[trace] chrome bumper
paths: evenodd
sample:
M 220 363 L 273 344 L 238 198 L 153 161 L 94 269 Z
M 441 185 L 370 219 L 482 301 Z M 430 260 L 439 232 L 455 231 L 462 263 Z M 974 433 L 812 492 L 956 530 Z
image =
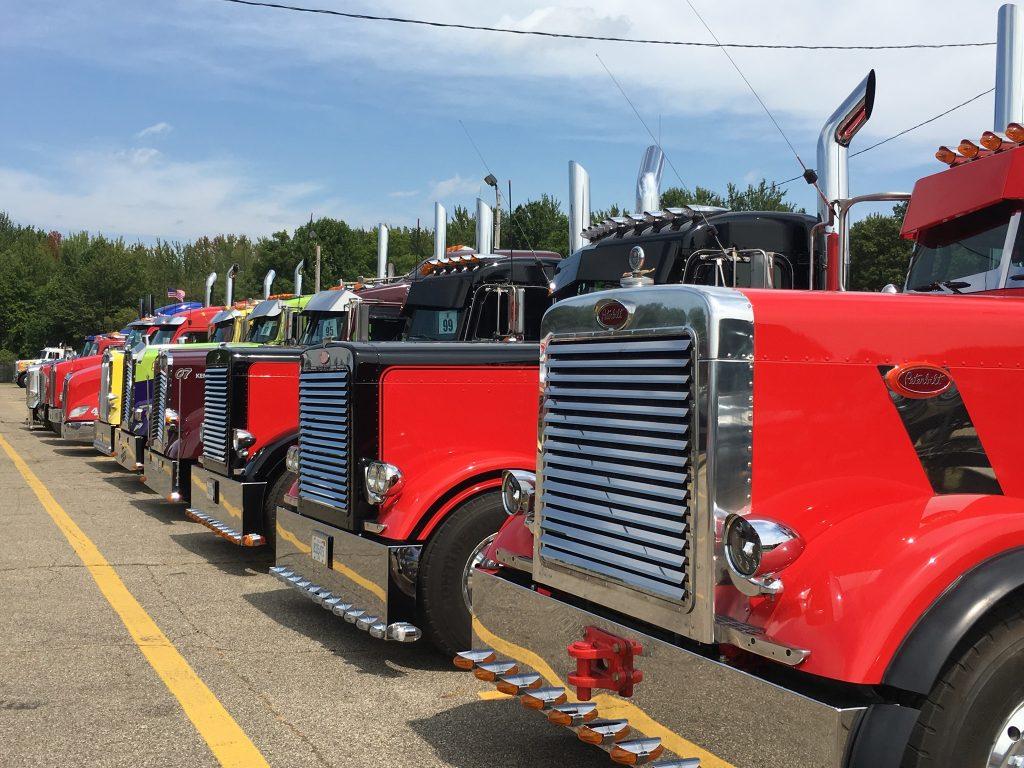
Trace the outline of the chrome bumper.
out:
M 100 453 L 106 456 L 113 456 L 115 451 L 115 426 L 103 421 L 97 420 L 94 424 L 93 447 Z
M 151 490 L 169 502 L 188 502 L 187 497 L 183 498 L 182 489 L 189 489 L 188 476 L 191 463 L 169 458 L 153 450 L 147 448 L 144 452 L 143 482 Z
M 191 468 L 189 507 L 185 512 L 189 518 L 204 525 L 228 540 L 243 546 L 261 546 L 266 543 L 263 515 L 264 494 L 266 482 L 242 482 L 216 473 L 196 465 Z
M 480 679 L 493 678 L 507 692 L 538 695 L 522 703 L 549 715 L 558 707 L 572 715 L 570 726 L 585 742 L 583 727 L 607 721 L 592 718 L 603 716 L 628 723 L 615 727 L 616 736 L 597 744 L 611 752 L 616 746 L 643 751 L 642 762 L 672 753 L 682 758 L 703 758 L 706 763 L 731 765 L 737 768 L 842 768 L 852 735 L 866 710 L 864 706 L 846 706 L 814 699 L 615 622 L 603 618 L 479 570 L 472 577 L 474 651 L 456 659 L 457 667 L 477 669 Z M 568 645 L 584 638 L 585 627 L 594 627 L 643 646 L 632 663 L 643 676 L 629 699 L 603 690 L 595 690 L 591 703 L 574 709 L 575 689 L 567 685 L 569 672 L 576 672 L 576 661 L 568 655 Z
M 284 583 L 298 590 L 322 606 L 379 639 L 411 642 L 419 639 L 422 631 L 410 622 L 415 621 L 416 569 L 421 549 L 421 545 L 386 545 L 319 522 L 279 505 L 276 514 L 276 559 L 272 574 Z M 324 563 L 313 559 L 312 550 L 315 537 L 323 544 Z
M 144 465 L 144 450 L 145 446 L 144 439 L 140 436 L 133 435 L 118 427 L 115 434 L 115 451 L 114 455 L 117 463 L 127 470 L 135 472 L 140 471 Z
M 91 443 L 94 432 L 94 421 L 62 421 L 60 424 L 60 434 L 63 439 L 74 442 L 87 444 Z

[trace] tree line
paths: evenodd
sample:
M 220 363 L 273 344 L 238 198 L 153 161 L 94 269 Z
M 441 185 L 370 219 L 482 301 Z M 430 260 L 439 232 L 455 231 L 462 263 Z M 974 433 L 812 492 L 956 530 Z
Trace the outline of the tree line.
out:
M 92 332 L 120 329 L 138 315 L 139 298 L 152 293 L 156 306 L 174 301 L 165 298 L 167 289 L 184 289 L 189 300 L 202 300 L 207 273 L 218 272 L 213 298 L 214 305 L 224 300 L 224 276 L 232 263 L 241 267 L 235 286 L 234 297 L 261 296 L 263 277 L 269 268 L 277 271 L 274 292 L 291 292 L 293 270 L 300 260 L 305 260 L 304 290 L 312 290 L 314 245 L 321 245 L 321 285 L 325 287 L 375 274 L 377 230 L 350 226 L 343 220 L 325 217 L 259 239 L 227 234 L 199 238 L 190 242 L 159 241 L 151 245 L 85 232 L 64 234 L 19 224 L 0 211 L 0 363 L 34 353 L 43 346 L 64 342 L 77 346 Z M 905 206 L 897 206 L 891 214 L 873 214 L 853 225 L 851 233 L 854 270 L 851 287 L 860 290 L 877 290 L 890 281 L 900 285 L 908 263 L 911 246 L 898 238 Z M 500 247 L 567 252 L 568 220 L 559 200 L 547 194 L 504 212 Z M 662 193 L 664 208 L 695 204 L 718 205 L 736 210 L 796 210 L 782 189 L 763 181 L 742 188 L 729 183 L 724 195 L 699 186 L 692 190 L 673 186 Z M 389 258 L 398 274 L 404 274 L 433 252 L 432 230 L 403 226 L 389 229 Z M 475 240 L 475 220 L 468 208 L 456 206 L 448 221 L 447 244 L 472 246 Z M 625 208 L 617 205 L 593 214 L 595 220 L 621 213 Z

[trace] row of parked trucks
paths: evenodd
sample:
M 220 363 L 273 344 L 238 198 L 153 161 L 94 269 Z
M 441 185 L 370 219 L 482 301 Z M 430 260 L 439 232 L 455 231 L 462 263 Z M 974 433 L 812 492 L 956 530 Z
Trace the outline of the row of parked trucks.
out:
M 848 195 L 846 149 L 872 112 L 875 76 L 869 75 L 830 118 L 821 134 L 816 185 L 822 199 L 818 215 L 692 207 L 660 209 L 657 190 L 663 156 L 649 148 L 638 176 L 636 213 L 591 223 L 587 172 L 570 163 L 570 254 L 492 250 L 490 208 L 478 200 L 476 248 L 446 248 L 443 208 L 438 207 L 434 254 L 406 276 L 371 280 L 303 297 L 297 268 L 295 296 L 272 296 L 269 274 L 261 302 L 170 306 L 116 334 L 97 335 L 81 358 L 30 367 L 28 395 L 32 421 L 94 445 L 230 545 L 272 548 L 274 577 L 354 627 L 384 641 L 431 643 L 463 669 L 624 765 L 844 768 L 1018 766 L 1024 762 L 1024 475 L 1020 459 L 1022 359 L 1016 292 L 1024 279 L 1024 105 L 999 106 L 1011 73 L 998 79 L 996 131 L 936 155 L 950 167 L 918 181 L 912 194 Z M 849 291 L 848 211 L 860 200 L 910 200 L 901 235 L 915 246 L 904 284 L 875 294 Z M 1000 57 L 1021 15 L 1009 5 L 1000 15 Z M 380 262 L 386 262 L 386 229 L 381 229 Z

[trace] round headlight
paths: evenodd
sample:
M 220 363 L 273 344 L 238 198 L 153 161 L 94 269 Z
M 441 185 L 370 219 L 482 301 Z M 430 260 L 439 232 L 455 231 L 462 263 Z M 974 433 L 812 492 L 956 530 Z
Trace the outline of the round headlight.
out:
M 250 447 L 255 443 L 256 439 L 254 435 L 243 429 L 234 429 L 232 435 L 232 446 L 234 451 L 242 458 L 246 458 Z
M 521 513 L 528 514 L 532 506 L 535 489 L 536 477 L 534 473 L 520 470 L 506 470 L 503 474 L 501 490 L 503 507 L 506 513 L 510 516 Z
M 299 469 L 299 448 L 296 444 L 292 446 L 290 446 L 286 454 L 286 470 L 293 473 L 298 473 Z
M 164 415 L 165 425 L 174 425 L 178 423 L 179 417 L 176 411 L 169 408 L 165 410 Z
M 740 576 L 751 577 L 756 573 L 761 563 L 762 551 L 761 541 L 755 528 L 743 517 L 735 516 L 729 523 L 725 532 L 726 554 L 730 565 Z
M 380 461 L 371 461 L 364 468 L 364 481 L 367 498 L 371 504 L 380 504 L 384 499 L 397 493 L 402 483 L 402 474 L 396 466 Z

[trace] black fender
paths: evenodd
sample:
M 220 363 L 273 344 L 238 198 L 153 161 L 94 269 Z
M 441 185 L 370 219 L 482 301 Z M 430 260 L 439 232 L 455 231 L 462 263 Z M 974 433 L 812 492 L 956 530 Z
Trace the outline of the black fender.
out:
M 1024 547 L 1001 553 L 981 563 L 958 579 L 943 592 L 914 625 L 889 664 L 883 677 L 883 683 L 898 689 L 925 695 L 929 693 L 956 647 L 1000 601 L 1024 585 Z
M 243 469 L 241 482 L 269 482 L 279 474 L 284 469 L 287 452 L 289 447 L 298 443 L 299 432 L 295 430 L 282 436 L 260 449 L 246 465 Z

